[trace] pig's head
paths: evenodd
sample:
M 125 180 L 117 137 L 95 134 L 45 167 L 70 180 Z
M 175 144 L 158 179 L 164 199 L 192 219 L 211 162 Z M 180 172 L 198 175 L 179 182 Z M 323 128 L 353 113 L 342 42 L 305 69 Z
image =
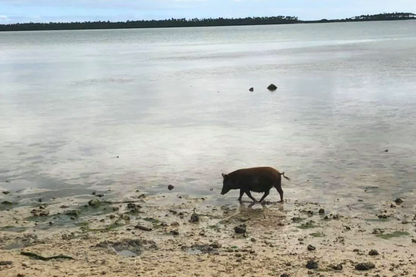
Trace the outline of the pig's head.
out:
M 222 173 L 223 181 L 223 187 L 221 193 L 221 195 L 225 195 L 227 193 L 232 189 L 235 189 L 235 185 L 233 180 L 231 179 L 229 175 Z

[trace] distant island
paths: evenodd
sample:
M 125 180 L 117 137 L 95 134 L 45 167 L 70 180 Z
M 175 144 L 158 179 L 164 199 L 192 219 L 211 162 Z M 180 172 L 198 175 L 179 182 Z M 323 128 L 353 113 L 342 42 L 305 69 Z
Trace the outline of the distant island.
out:
M 396 12 L 394 13 L 386 13 L 370 15 L 364 15 L 343 19 L 331 19 L 311 20 L 307 21 L 298 19 L 298 17 L 292 16 L 253 17 L 239 18 L 222 18 L 186 19 L 146 20 L 141 20 L 121 22 L 100 21 L 74 22 L 67 23 L 63 22 L 39 23 L 31 23 L 0 24 L 0 31 L 30 31 L 53 30 L 74 30 L 97 29 L 117 29 L 140 28 L 160 28 L 183 27 L 202 27 L 225 26 L 261 25 L 286 24 L 313 23 L 348 22 L 374 21 L 407 20 L 416 19 L 416 14 L 412 13 Z

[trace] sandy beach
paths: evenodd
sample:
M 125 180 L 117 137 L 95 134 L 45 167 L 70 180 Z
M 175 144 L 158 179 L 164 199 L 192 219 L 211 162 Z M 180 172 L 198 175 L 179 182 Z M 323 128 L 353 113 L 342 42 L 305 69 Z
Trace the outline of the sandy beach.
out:
M 2 200 L 0 242 L 0 275 L 5 277 L 26 276 L 273 276 L 416 276 L 416 261 L 415 220 L 414 215 L 405 212 L 406 201 L 388 201 L 381 203 L 377 214 L 354 213 L 334 214 L 331 205 L 318 203 L 307 203 L 294 199 L 289 199 L 283 204 L 268 202 L 264 205 L 257 204 L 252 207 L 248 201 L 239 205 L 236 200 L 222 206 L 210 206 L 207 198 L 195 198 L 173 192 L 150 196 L 137 191 L 124 198 L 108 201 L 104 195 L 91 195 L 91 201 L 76 204 L 69 196 L 64 204 L 62 199 L 56 199 L 40 204 L 37 199 L 31 200 L 32 205 L 15 206 Z M 48 258 L 63 254 L 64 258 Z

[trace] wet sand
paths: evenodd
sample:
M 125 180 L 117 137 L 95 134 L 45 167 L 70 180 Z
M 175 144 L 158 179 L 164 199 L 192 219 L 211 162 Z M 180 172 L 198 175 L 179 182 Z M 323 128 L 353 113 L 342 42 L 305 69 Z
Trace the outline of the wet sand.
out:
M 0 212 L 1 227 L 0 236 L 0 275 L 5 277 L 14 276 L 309 276 L 416 276 L 415 214 L 410 214 L 406 202 L 384 201 L 376 214 L 348 212 L 341 214 L 331 213 L 335 204 L 308 203 L 290 199 L 283 204 L 269 202 L 264 205 L 257 204 L 250 207 L 248 201 L 239 206 L 235 200 L 228 205 L 210 205 L 208 198 L 193 198 L 173 191 L 165 194 L 147 195 L 137 191 L 120 199 L 107 200 L 101 195 L 90 195 L 91 202 L 75 202 L 70 196 L 64 199 L 53 199 L 47 203 L 40 203 L 33 199 L 32 205 L 6 207 L 4 203 Z M 46 257 L 65 255 L 74 259 L 59 259 L 41 260 L 22 255 L 22 251 L 33 253 Z M 355 269 L 358 263 L 373 263 L 375 268 L 363 271 Z M 318 268 L 307 269 L 307 261 L 316 261 Z

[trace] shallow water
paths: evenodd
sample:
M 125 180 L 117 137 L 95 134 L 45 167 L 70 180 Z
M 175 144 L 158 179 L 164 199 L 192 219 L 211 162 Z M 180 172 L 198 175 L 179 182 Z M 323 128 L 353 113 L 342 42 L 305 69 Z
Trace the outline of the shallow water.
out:
M 406 203 L 415 204 L 416 162 L 415 127 L 416 113 L 416 21 L 382 22 L 204 28 L 0 33 L 0 188 L 14 190 L 32 187 L 59 191 L 86 193 L 86 189 L 113 190 L 120 195 L 138 189 L 152 193 L 166 192 L 168 183 L 176 186 L 172 193 L 207 196 L 215 203 L 228 203 L 238 197 L 238 192 L 231 192 L 225 197 L 219 195 L 222 173 L 245 167 L 269 165 L 285 172 L 293 181 L 283 183 L 286 198 L 335 203 L 358 210 L 370 209 L 379 202 L 401 197 L 406 198 Z M 269 92 L 266 88 L 271 82 L 279 86 L 277 91 Z M 274 191 L 267 200 L 278 200 L 278 194 Z M 366 192 L 366 187 L 377 187 Z M 254 92 L 247 91 L 254 86 Z

